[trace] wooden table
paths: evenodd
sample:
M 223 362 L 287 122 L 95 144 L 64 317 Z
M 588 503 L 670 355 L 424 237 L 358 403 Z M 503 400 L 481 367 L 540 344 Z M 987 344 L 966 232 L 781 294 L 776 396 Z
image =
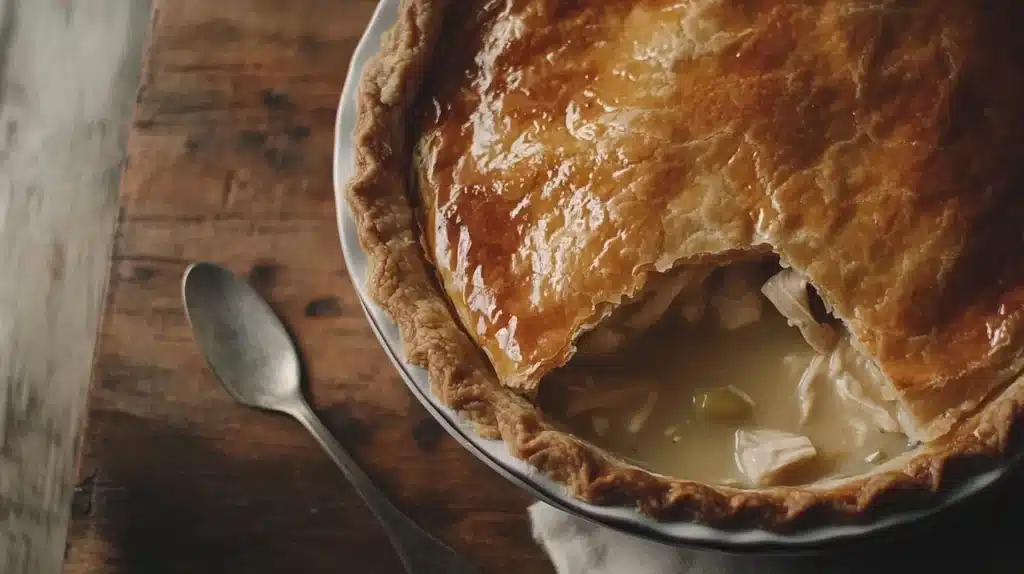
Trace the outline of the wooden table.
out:
M 328 425 L 404 510 L 490 572 L 552 572 L 549 563 L 530 539 L 523 510 L 531 500 L 467 454 L 430 419 L 404 387 L 367 326 L 342 263 L 334 222 L 331 164 L 335 107 L 349 57 L 375 4 L 374 0 L 154 0 L 155 11 L 128 152 L 110 284 L 96 361 L 89 417 L 64 571 L 71 573 L 399 573 L 401 568 L 371 515 L 311 440 L 291 421 L 238 408 L 211 378 L 190 338 L 179 301 L 179 278 L 187 263 L 200 258 L 226 263 L 258 285 L 296 334 L 306 362 L 313 401 Z M 78 181 L 79 194 L 15 197 L 7 215 L 16 225 L 0 228 L 0 260 L 8 270 L 30 253 L 45 255 L 19 267 L 14 292 L 0 291 L 0 316 L 33 297 L 40 304 L 15 317 L 14 339 L 0 347 L 0 366 L 9 366 L 9 395 L 26 401 L 0 401 L 0 414 L 16 432 L 0 438 L 0 471 L 22 468 L 26 477 L 0 477 L 0 570 L 36 574 L 56 571 L 47 547 L 59 538 L 66 498 L 60 485 L 73 448 L 77 406 L 95 319 L 90 306 L 106 261 L 93 257 L 108 244 L 100 230 L 113 203 L 103 198 L 104 179 L 82 181 L 83 166 L 51 156 L 44 171 L 32 171 L 20 154 L 0 159 L 3 167 L 37 175 L 44 188 L 57 176 Z M 835 572 L 1018 572 L 1023 478 L 1015 479 L 967 512 L 891 546 L 789 562 L 751 558 L 736 571 Z M 73 33 L 82 19 L 119 12 L 127 0 L 89 0 L 57 13 L 63 0 L 0 0 L 22 7 L 15 28 L 58 13 Z M 95 119 L 99 141 L 118 142 L 115 102 Z M 58 240 L 43 251 L 16 232 L 38 224 L 54 230 Z M 33 127 L 63 142 L 74 129 L 57 124 Z M 69 54 L 79 37 L 59 34 Z M 111 46 L 128 41 L 111 31 Z M 114 75 L 124 83 L 129 63 Z M 38 478 L 28 476 L 39 464 L 44 470 Z M 14 353 L 33 344 L 34 354 Z
M 262 572 L 400 572 L 400 567 L 382 531 L 337 470 L 293 421 L 240 408 L 216 384 L 191 340 L 179 299 L 179 278 L 188 263 L 201 259 L 223 263 L 249 278 L 267 297 L 295 334 L 307 365 L 312 402 L 327 424 L 400 507 L 489 572 L 549 572 L 550 565 L 530 537 L 524 510 L 530 499 L 469 455 L 422 410 L 395 372 L 366 323 L 343 264 L 336 231 L 331 178 L 334 113 L 350 55 L 376 3 L 371 0 L 157 0 L 155 4 L 148 50 L 129 142 L 109 290 L 97 355 L 79 487 L 75 491 L 67 573 Z

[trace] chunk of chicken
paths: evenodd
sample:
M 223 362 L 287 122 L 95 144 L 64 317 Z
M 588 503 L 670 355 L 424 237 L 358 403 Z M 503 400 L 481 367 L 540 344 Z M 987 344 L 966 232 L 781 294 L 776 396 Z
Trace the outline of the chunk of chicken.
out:
M 738 430 L 735 434 L 735 458 L 737 466 L 744 476 L 755 486 L 769 486 L 778 485 L 782 474 L 799 464 L 814 459 L 817 455 L 817 450 L 808 437 L 775 430 L 759 429 L 761 430 Z
M 831 385 L 839 401 L 846 407 L 848 415 L 846 422 L 857 442 L 862 441 L 873 429 L 891 433 L 900 432 L 914 439 L 917 434 L 911 418 L 894 392 L 889 381 L 873 361 L 857 349 L 848 338 L 843 337 L 831 353 L 816 355 L 805 370 L 798 385 L 797 391 L 801 412 L 801 424 L 806 424 L 811 416 L 822 383 Z
M 757 292 L 754 268 L 738 264 L 723 269 L 723 283 L 720 290 L 713 294 L 710 301 L 718 316 L 720 326 L 727 330 L 736 330 L 761 320 L 763 305 L 763 301 Z
M 642 303 L 629 314 L 625 321 L 625 326 L 630 330 L 636 332 L 647 330 L 660 320 L 679 295 L 682 290 L 686 287 L 690 280 L 689 274 L 683 273 L 675 276 L 663 278 Z
M 636 434 L 641 430 L 651 416 L 657 404 L 659 394 L 655 389 L 649 393 L 644 405 L 631 417 L 626 429 L 631 433 Z
M 690 266 L 652 279 L 645 293 L 634 300 L 619 307 L 601 324 L 581 337 L 577 342 L 577 354 L 585 359 L 606 356 L 618 350 L 636 337 L 654 326 L 672 307 L 676 301 L 688 297 L 691 291 L 697 292 L 713 269 L 705 266 Z
M 797 394 L 800 410 L 800 424 L 805 425 L 809 422 L 817 397 L 818 387 L 822 379 L 828 376 L 828 363 L 826 355 L 816 355 L 811 360 L 804 371 L 797 386 Z
M 770 279 L 762 286 L 761 291 L 764 295 L 792 325 L 798 328 L 807 342 L 819 353 L 827 353 L 833 349 L 838 341 L 839 335 L 835 329 L 816 320 L 811 309 L 808 293 L 809 280 L 793 269 L 785 269 Z
M 899 408 L 898 400 L 892 392 L 889 383 L 873 362 L 854 348 L 848 339 L 844 339 L 836 348 L 829 359 L 828 375 L 834 382 L 839 397 L 846 403 L 861 413 L 882 432 L 899 432 L 903 430 L 897 416 Z

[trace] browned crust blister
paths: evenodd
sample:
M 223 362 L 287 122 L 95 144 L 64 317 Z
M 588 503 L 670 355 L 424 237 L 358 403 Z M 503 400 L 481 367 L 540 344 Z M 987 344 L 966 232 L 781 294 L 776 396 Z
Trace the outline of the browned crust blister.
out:
M 511 453 L 565 485 L 572 495 L 597 504 L 635 505 L 643 512 L 663 519 L 688 520 L 716 525 L 755 526 L 776 530 L 861 519 L 873 513 L 925 502 L 953 480 L 998 464 L 1010 446 L 1012 429 L 1024 409 L 1024 379 L 1018 380 L 958 431 L 910 458 L 902 468 L 884 470 L 831 487 L 784 488 L 744 491 L 665 477 L 619 462 L 593 445 L 553 428 L 530 402 L 501 386 L 484 355 L 456 321 L 419 243 L 416 218 L 407 193 L 411 150 L 406 120 L 438 38 L 450 0 L 402 0 L 396 25 L 385 37 L 381 51 L 367 63 L 358 91 L 359 120 L 354 138 L 356 169 L 346 193 L 369 264 L 367 294 L 391 316 L 401 331 L 407 362 L 426 368 L 433 392 L 441 401 L 475 423 L 481 436 L 505 440 Z

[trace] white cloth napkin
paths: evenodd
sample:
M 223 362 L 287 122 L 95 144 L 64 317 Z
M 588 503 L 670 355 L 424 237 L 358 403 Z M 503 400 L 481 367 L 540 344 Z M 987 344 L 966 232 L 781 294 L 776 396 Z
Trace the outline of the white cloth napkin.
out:
M 923 539 L 903 540 L 889 547 L 854 548 L 839 554 L 825 554 L 813 556 L 740 556 L 701 551 L 679 549 L 619 533 L 565 513 L 544 503 L 536 503 L 528 509 L 534 537 L 547 552 L 558 574 L 888 574 L 915 572 L 973 574 L 1018 574 L 1024 570 L 1015 544 L 1008 544 L 1006 538 L 982 535 L 973 537 L 938 532 Z M 1020 522 L 1007 522 L 1008 517 L 988 513 L 982 516 L 997 518 L 994 524 L 979 524 L 980 520 L 972 520 L 971 532 L 996 532 L 1016 539 L 1024 530 Z
M 750 558 L 716 553 L 679 549 L 617 532 L 573 516 L 543 503 L 535 503 L 529 510 L 534 537 L 546 550 L 556 569 L 557 574 L 784 574 L 823 573 L 819 568 L 794 569 L 794 563 L 780 564 L 779 558 L 771 557 Z

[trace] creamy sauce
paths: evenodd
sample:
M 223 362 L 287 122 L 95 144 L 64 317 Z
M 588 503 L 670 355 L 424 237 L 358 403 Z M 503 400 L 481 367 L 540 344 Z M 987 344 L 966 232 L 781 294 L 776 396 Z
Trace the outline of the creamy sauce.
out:
M 788 326 L 785 319 L 769 305 L 760 321 L 731 332 L 720 328 L 707 319 L 693 326 L 670 317 L 628 346 L 602 361 L 573 361 L 542 384 L 541 405 L 572 432 L 631 462 L 659 474 L 711 483 L 750 485 L 735 463 L 734 439 L 737 429 L 773 429 L 809 437 L 819 453 L 815 460 L 787 474 L 785 484 L 805 484 L 826 478 L 859 474 L 907 450 L 907 437 L 897 433 L 883 433 L 850 416 L 829 381 L 819 382 L 815 406 L 806 424 L 802 426 L 797 384 L 814 354 L 797 329 Z M 707 422 L 697 412 L 693 400 L 701 391 L 731 386 L 748 395 L 754 404 L 750 419 L 740 424 Z

